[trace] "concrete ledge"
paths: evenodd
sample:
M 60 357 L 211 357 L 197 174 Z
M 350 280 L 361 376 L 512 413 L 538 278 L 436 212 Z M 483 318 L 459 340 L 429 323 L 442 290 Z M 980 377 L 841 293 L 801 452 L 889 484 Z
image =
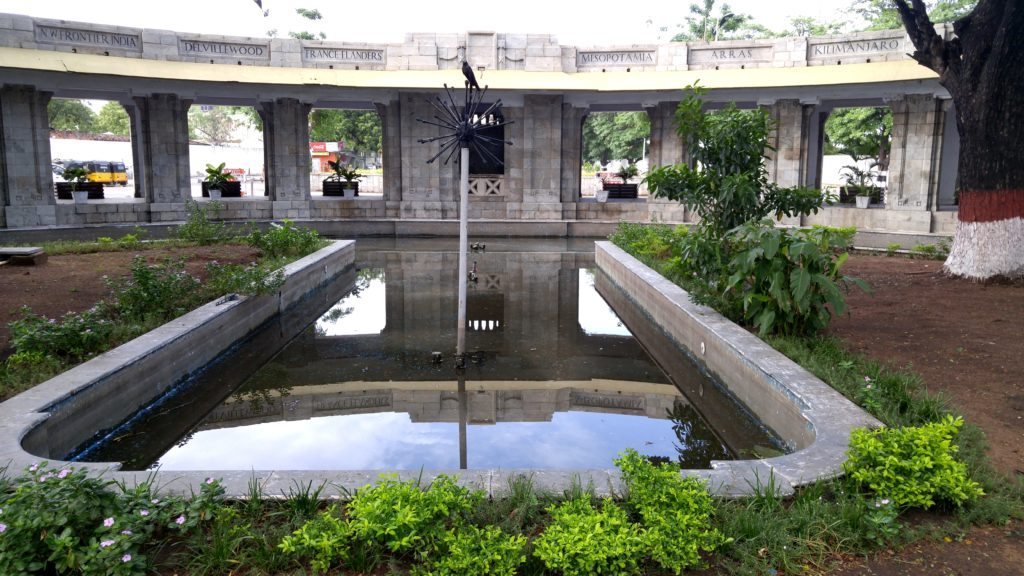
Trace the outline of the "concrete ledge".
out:
M 765 460 L 712 462 L 712 471 L 687 471 L 707 478 L 716 492 L 723 495 L 749 493 L 752 487 L 766 483 L 771 476 L 784 493 L 795 487 L 840 475 L 850 434 L 855 427 L 881 427 L 881 423 L 824 383 L 755 336 L 708 307 L 693 304 L 685 291 L 609 242 L 596 242 L 595 259 L 599 268 L 636 303 L 657 326 L 722 383 L 726 389 L 795 451 L 789 454 Z
M 184 381 L 275 315 L 291 307 L 331 279 L 354 266 L 355 242 L 350 240 L 333 242 L 330 246 L 284 267 L 286 283 L 277 294 L 258 297 L 227 298 L 209 303 L 0 404 L 0 462 L 17 472 L 37 461 L 65 454 L 89 439 L 98 431 L 111 428 Z M 146 480 L 147 472 L 115 472 L 118 463 L 74 463 L 75 467 L 84 467 L 130 483 Z M 173 489 L 187 491 L 192 481 L 202 481 L 202 473 L 190 474 L 157 474 L 157 481 Z

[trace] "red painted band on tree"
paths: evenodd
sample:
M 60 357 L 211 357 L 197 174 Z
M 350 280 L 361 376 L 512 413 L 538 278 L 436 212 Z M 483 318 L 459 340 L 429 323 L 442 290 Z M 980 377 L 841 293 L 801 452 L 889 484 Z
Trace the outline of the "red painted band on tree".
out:
M 960 222 L 992 222 L 1024 217 L 1024 189 L 1016 189 L 1012 190 L 991 190 L 960 192 L 959 218 Z

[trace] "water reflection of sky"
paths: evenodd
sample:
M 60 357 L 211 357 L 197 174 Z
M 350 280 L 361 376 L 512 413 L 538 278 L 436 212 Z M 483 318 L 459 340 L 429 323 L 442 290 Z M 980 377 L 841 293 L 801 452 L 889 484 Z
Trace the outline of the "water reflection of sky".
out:
M 579 269 L 579 324 L 586 334 L 591 335 L 603 334 L 607 335 L 628 336 L 632 334 L 597 291 L 594 285 L 594 271 L 587 269 Z
M 412 423 L 407 413 L 381 413 L 322 417 L 307 420 L 274 422 L 198 432 L 184 445 L 173 448 L 160 459 L 159 464 L 164 470 L 227 470 L 231 469 L 282 470 L 378 470 L 457 469 L 459 464 L 458 423 Z M 555 414 L 551 422 L 503 422 L 493 425 L 468 425 L 467 430 L 468 468 L 533 468 L 552 469 L 609 468 L 618 454 L 630 446 L 647 455 L 674 456 L 671 421 L 638 416 L 587 412 L 561 412 Z
M 316 331 L 325 336 L 364 335 L 381 333 L 386 326 L 386 290 L 383 270 L 373 270 L 369 272 L 380 272 L 369 277 L 361 276 L 357 279 L 355 292 L 345 296 L 316 321 Z

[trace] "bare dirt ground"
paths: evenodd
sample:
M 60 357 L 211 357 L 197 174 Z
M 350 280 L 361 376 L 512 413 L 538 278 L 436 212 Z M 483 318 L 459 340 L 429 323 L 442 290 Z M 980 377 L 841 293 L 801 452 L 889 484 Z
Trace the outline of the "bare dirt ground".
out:
M 983 428 L 990 445 L 989 454 L 995 467 L 1011 476 L 1024 474 L 1024 282 L 980 284 L 946 277 L 941 272 L 941 262 L 894 257 L 855 255 L 847 262 L 844 273 L 866 280 L 873 288 L 872 295 L 855 291 L 848 296 L 849 314 L 832 324 L 831 331 L 847 342 L 851 350 L 900 366 L 909 366 L 921 376 L 928 390 L 943 392 L 967 420 Z M 961 575 L 996 576 L 1024 574 L 1024 525 L 1015 523 L 1005 527 L 973 528 L 961 537 L 950 541 L 925 541 L 869 559 L 851 559 L 835 574 L 892 576 Z
M 987 433 L 993 464 L 1008 475 L 1024 475 L 1024 282 L 981 284 L 948 278 L 941 274 L 941 262 L 854 254 L 843 270 L 849 275 L 865 279 L 873 288 L 872 295 L 854 291 L 847 297 L 851 312 L 834 323 L 831 331 L 845 340 L 853 351 L 900 366 L 910 366 L 921 375 L 928 389 L 948 394 L 951 404 Z M 8 322 L 18 317 L 21 305 L 54 317 L 71 310 L 85 310 L 109 294 L 102 277 L 127 273 L 132 252 L 53 256 L 48 263 L 38 267 L 0 266 L 0 359 L 8 349 Z M 1010 526 L 974 528 L 951 542 L 922 541 L 901 550 L 883 552 L 874 558 L 850 558 L 834 573 L 846 576 L 1005 575 L 1024 574 L 1024 526 L 1016 522 Z M 236 246 L 149 251 L 143 254 L 152 263 L 169 256 L 186 256 L 190 271 L 199 272 L 206 261 L 243 262 L 254 259 L 253 250 Z

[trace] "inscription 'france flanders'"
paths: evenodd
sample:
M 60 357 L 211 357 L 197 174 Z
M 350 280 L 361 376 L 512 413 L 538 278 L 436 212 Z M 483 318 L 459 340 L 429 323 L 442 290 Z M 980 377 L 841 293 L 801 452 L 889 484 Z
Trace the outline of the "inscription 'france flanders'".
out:
M 36 30 L 36 37 L 39 42 L 55 42 L 106 47 L 128 50 L 140 50 L 140 43 L 138 35 L 88 30 L 37 25 Z
M 384 55 L 382 50 L 365 50 L 334 48 L 319 48 L 305 47 L 303 50 L 303 58 L 308 61 L 352 62 L 383 62 Z

